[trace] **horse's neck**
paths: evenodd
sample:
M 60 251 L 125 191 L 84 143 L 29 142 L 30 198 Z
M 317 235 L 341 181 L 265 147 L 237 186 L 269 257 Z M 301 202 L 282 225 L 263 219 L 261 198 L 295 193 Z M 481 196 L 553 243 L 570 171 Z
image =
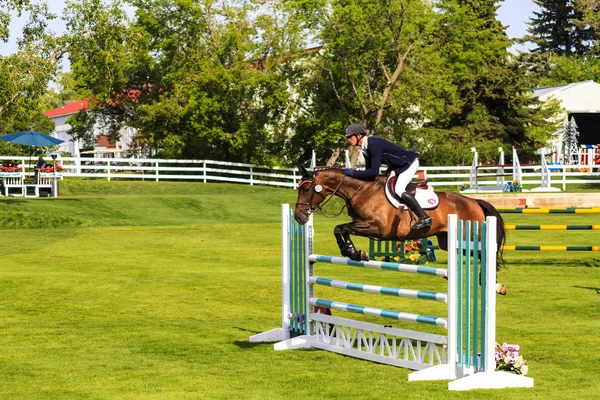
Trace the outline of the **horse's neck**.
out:
M 346 177 L 341 173 L 334 173 L 330 174 L 327 178 L 326 186 L 329 187 L 332 192 L 335 192 L 335 195 L 347 201 L 351 201 L 352 198 L 356 195 L 359 190 L 361 190 L 374 183 L 369 181 L 364 181 L 347 177 Z

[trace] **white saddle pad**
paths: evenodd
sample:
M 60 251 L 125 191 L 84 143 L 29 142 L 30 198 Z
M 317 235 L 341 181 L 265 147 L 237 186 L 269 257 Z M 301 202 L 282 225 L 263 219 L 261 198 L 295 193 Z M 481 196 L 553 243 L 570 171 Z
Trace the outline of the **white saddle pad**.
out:
M 429 209 L 437 207 L 439 203 L 439 199 L 432 186 L 428 185 L 427 189 L 423 189 L 417 188 L 416 191 L 415 198 L 423 209 Z M 386 183 L 385 188 L 386 196 L 389 202 L 397 209 L 401 204 L 406 207 L 404 204 L 399 202 L 396 198 L 389 190 Z

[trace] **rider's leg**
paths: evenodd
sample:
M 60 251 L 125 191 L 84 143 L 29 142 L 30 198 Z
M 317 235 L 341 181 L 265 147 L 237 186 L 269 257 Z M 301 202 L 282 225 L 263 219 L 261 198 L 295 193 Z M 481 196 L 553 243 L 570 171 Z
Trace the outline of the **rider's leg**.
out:
M 400 194 L 400 198 L 408 207 L 414 211 L 418 218 L 418 220 L 412 228 L 414 231 L 432 225 L 432 218 L 427 215 L 418 203 L 416 199 L 404 191 L 406 187 L 416 172 L 419 165 L 418 159 L 415 160 L 408 169 L 399 175 L 395 187 L 396 194 Z

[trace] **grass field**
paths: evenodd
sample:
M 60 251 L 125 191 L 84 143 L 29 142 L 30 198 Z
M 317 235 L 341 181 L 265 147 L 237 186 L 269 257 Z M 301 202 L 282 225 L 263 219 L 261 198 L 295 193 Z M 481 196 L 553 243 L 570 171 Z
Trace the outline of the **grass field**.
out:
M 498 299 L 498 340 L 520 344 L 536 386 L 532 389 L 448 393 L 445 382 L 407 382 L 408 370 L 375 364 L 317 350 L 274 352 L 271 345 L 248 343 L 248 336 L 280 325 L 280 203 L 295 203 L 294 190 L 236 185 L 171 182 L 128 182 L 72 179 L 62 182 L 60 199 L 0 198 L 0 228 L 2 232 L 2 272 L 0 279 L 0 399 L 514 399 L 597 399 L 600 385 L 600 252 L 505 252 L 508 268 L 500 272 L 500 280 L 508 286 L 509 295 Z M 432 290 L 443 286 L 441 279 L 424 288 L 418 277 L 326 266 L 322 275 L 358 282 Z M 508 244 L 600 245 L 600 231 L 517 232 L 509 232 Z M 507 224 L 600 224 L 600 215 L 506 215 Z M 316 252 L 337 255 L 332 227 L 347 220 L 347 216 L 330 219 L 316 217 Z M 389 298 L 370 297 L 367 304 L 408 311 L 421 307 L 421 312 L 437 315 L 439 304 L 409 302 L 388 305 Z M 365 304 L 365 294 L 339 292 L 337 298 Z M 439 267 L 444 265 L 446 254 L 438 251 Z M 359 238 L 356 242 L 364 247 L 367 242 Z

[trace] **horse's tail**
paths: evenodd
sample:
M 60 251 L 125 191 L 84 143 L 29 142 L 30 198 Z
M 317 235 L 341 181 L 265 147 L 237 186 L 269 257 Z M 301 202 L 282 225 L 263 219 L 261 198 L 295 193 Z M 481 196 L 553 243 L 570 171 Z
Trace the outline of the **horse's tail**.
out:
M 506 232 L 504 222 L 502 217 L 495 207 L 491 204 L 486 201 L 479 199 L 476 200 L 484 212 L 484 216 L 493 216 L 497 218 L 497 239 L 498 243 L 497 262 L 497 268 L 504 266 L 503 252 L 502 248 L 505 243 L 506 239 Z

